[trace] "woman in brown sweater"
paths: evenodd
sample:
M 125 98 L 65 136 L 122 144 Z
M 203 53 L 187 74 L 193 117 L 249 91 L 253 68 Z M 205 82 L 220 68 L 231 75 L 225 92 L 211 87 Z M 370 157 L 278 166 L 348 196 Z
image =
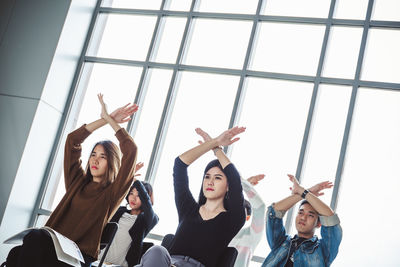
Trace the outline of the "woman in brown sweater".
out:
M 102 109 L 100 119 L 81 127 L 69 134 L 66 141 L 64 159 L 64 174 L 66 193 L 47 221 L 46 225 L 74 241 L 79 247 L 84 257 L 86 263 L 81 266 L 89 266 L 92 261 L 97 258 L 102 230 L 112 216 L 127 193 L 133 181 L 133 175 L 137 154 L 137 146 L 125 129 L 120 127 L 119 123 L 130 121 L 130 116 L 137 111 L 138 105 L 126 105 L 109 114 L 103 101 L 103 95 L 98 94 Z M 70 266 L 57 260 L 52 240 L 47 231 L 38 229 L 30 232 L 24 239 L 23 245 L 19 248 L 17 267 L 27 266 L 39 267 Z M 120 159 L 118 147 L 110 141 L 97 142 L 92 151 L 85 170 L 82 168 L 81 153 L 81 144 L 93 131 L 105 125 L 109 124 L 115 131 L 123 157 Z

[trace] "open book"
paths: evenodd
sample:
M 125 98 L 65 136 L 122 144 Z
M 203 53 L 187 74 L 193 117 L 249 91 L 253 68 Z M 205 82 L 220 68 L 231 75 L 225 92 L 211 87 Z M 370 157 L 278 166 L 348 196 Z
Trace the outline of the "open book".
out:
M 80 267 L 81 266 L 80 262 L 84 262 L 82 254 L 79 248 L 74 241 L 71 240 L 47 226 L 40 228 L 46 230 L 50 235 L 53 241 L 56 253 L 58 260 L 66 263 L 72 266 Z M 5 244 L 18 244 L 22 243 L 24 237 L 31 231 L 38 228 L 29 228 L 12 236 L 3 242 Z

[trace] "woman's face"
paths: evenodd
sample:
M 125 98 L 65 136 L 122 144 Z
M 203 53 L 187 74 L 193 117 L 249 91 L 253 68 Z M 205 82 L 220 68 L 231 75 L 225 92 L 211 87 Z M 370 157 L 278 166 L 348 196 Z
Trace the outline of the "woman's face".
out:
M 97 145 L 92 152 L 89 159 L 90 171 L 93 177 L 96 178 L 103 178 L 105 175 L 107 171 L 108 166 L 107 159 L 104 148 L 102 145 Z
M 128 198 L 129 206 L 130 206 L 132 210 L 140 210 L 141 205 L 141 201 L 137 190 L 136 188 L 133 188 L 129 194 Z
M 203 181 L 203 192 L 206 198 L 211 200 L 212 199 L 217 199 L 221 198 L 223 199 L 228 190 L 228 184 L 226 175 L 217 167 L 213 167 L 208 170 L 205 175 Z

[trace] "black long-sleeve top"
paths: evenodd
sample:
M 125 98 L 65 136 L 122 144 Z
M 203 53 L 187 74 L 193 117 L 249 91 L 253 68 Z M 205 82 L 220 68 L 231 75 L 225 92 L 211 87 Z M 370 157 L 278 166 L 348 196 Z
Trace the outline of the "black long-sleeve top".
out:
M 245 211 L 243 207 L 243 196 L 240 176 L 234 165 L 231 163 L 223 169 L 227 177 L 229 185 L 229 197 L 228 202 L 230 209 L 225 212 L 222 212 L 212 219 L 207 220 L 203 220 L 199 212 L 200 205 L 194 199 L 189 189 L 187 169 L 187 166 L 178 156 L 175 161 L 174 170 L 174 181 L 175 199 L 179 220 L 179 224 L 173 241 L 169 251 L 171 255 L 182 255 L 191 257 L 201 262 L 207 267 L 212 267 L 216 266 L 220 256 L 231 240 L 243 226 L 245 221 Z

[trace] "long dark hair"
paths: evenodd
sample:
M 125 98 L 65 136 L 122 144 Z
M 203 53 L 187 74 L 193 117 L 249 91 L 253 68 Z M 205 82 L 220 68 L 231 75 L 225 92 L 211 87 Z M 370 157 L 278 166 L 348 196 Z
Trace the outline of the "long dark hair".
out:
M 100 141 L 96 143 L 93 147 L 90 155 L 92 154 L 96 146 L 101 145 L 103 146 L 105 153 L 107 161 L 107 171 L 103 180 L 100 182 L 103 187 L 105 187 L 114 182 L 115 179 L 117 175 L 121 164 L 121 160 L 120 151 L 117 145 L 113 143 L 114 142 L 107 140 L 103 140 L 105 141 Z M 90 166 L 89 162 L 90 160 L 90 156 L 86 167 L 86 177 L 92 181 L 93 177 L 90 171 Z
M 223 168 L 220 163 L 219 160 L 215 159 L 208 163 L 204 171 L 203 177 L 203 181 L 208 170 L 209 170 L 214 167 L 218 167 L 225 175 L 226 176 L 225 171 L 224 173 Z M 199 193 L 198 203 L 200 206 L 206 203 L 206 198 L 204 195 L 203 190 L 203 186 L 201 186 L 200 195 Z M 223 203 L 225 209 L 228 210 L 230 208 L 227 200 L 229 197 L 229 191 L 228 191 L 225 196 Z M 229 181 L 227 178 L 227 183 L 229 187 Z

